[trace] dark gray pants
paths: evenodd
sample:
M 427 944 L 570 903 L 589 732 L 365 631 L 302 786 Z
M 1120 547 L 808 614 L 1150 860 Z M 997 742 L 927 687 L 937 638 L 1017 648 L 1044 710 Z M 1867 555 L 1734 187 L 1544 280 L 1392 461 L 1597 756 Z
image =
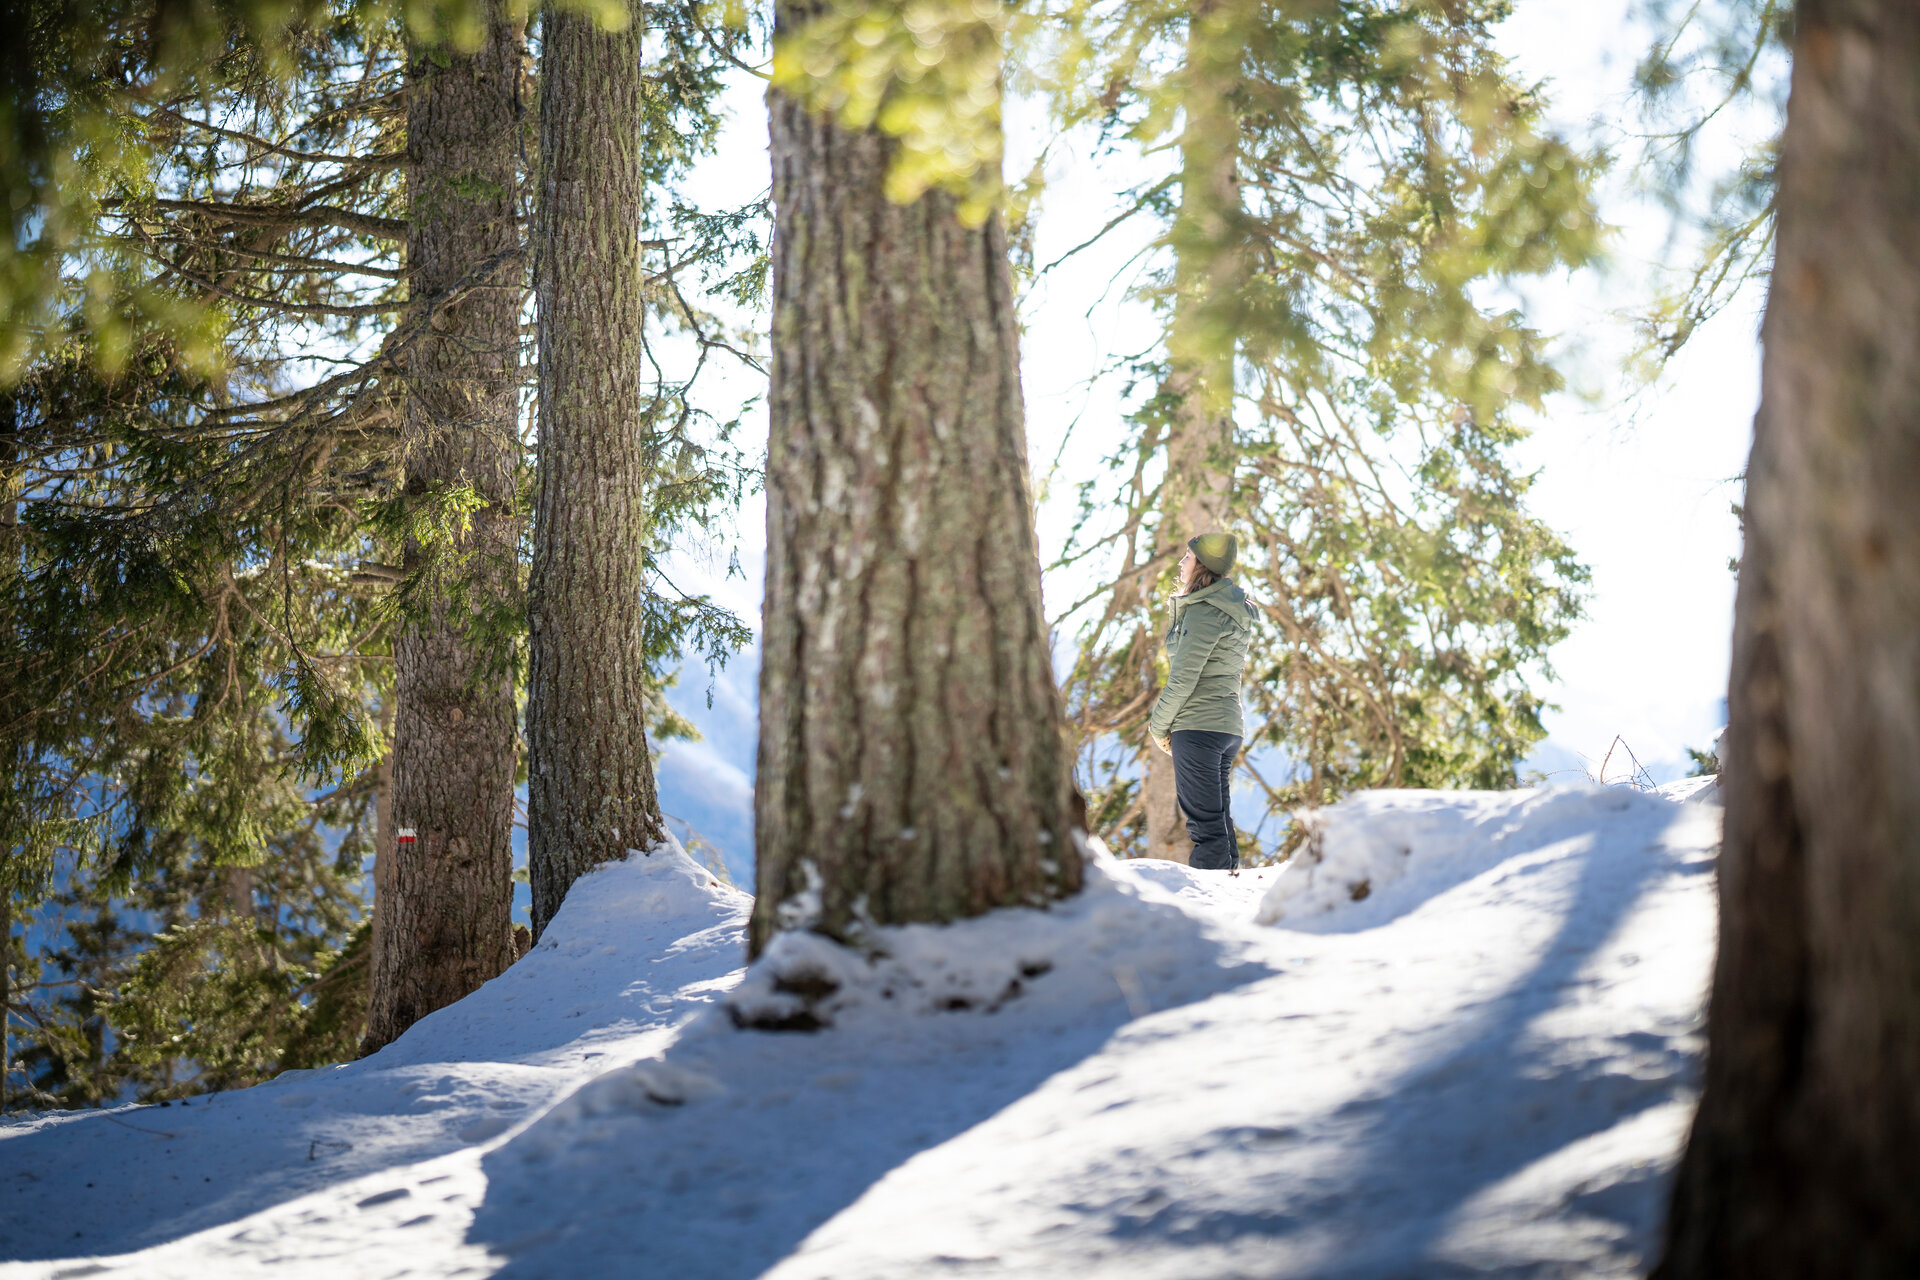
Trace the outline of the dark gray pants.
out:
M 1242 738 L 1222 733 L 1190 730 L 1172 732 L 1170 738 L 1178 803 L 1186 817 L 1186 827 L 1193 846 L 1190 865 L 1199 869 L 1231 870 L 1238 867 L 1237 840 L 1230 813 L 1230 780 Z

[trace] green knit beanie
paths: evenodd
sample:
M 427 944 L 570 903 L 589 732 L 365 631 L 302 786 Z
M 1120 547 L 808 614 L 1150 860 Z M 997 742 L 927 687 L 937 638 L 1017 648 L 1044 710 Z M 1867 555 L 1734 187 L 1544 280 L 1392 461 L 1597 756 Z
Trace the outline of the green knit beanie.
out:
M 1187 545 L 1204 567 L 1218 576 L 1225 577 L 1230 574 L 1234 565 L 1237 551 L 1237 542 L 1231 534 L 1221 533 L 1208 533 L 1191 538 Z

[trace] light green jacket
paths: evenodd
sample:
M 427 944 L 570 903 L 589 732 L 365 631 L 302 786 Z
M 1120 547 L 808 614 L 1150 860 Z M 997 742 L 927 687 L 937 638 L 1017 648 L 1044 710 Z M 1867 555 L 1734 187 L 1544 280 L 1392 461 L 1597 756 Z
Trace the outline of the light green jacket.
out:
M 1154 706 L 1149 723 L 1153 736 L 1164 739 L 1173 731 L 1197 730 L 1244 736 L 1240 686 L 1256 614 L 1240 588 L 1230 579 L 1223 579 L 1173 600 L 1173 619 L 1165 640 L 1170 668 L 1167 683 Z

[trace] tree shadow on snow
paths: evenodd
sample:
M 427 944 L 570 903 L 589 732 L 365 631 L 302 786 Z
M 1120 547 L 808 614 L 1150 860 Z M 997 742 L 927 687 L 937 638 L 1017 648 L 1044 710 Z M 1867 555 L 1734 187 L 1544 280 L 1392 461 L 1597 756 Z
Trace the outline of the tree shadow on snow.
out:
M 467 1238 L 505 1258 L 503 1279 L 669 1276 L 721 1280 L 759 1276 L 900 1165 L 986 1120 L 1095 1052 L 1139 1013 L 1183 1005 L 1273 974 L 1241 941 L 1223 936 L 1120 871 L 1099 871 L 1087 892 L 1046 912 L 1013 910 L 948 926 L 887 932 L 886 944 L 909 942 L 897 971 L 915 970 L 931 984 L 977 962 L 1019 963 L 1024 980 L 1008 984 L 1004 997 L 949 1010 L 939 1001 L 866 1000 L 818 1031 L 740 1029 L 719 1009 L 692 1024 L 663 1058 L 601 1076 L 484 1159 L 488 1190 Z
M 392 1068 L 356 1063 L 320 1072 L 295 1072 L 251 1088 L 202 1095 L 168 1106 L 142 1105 L 33 1118 L 31 1130 L 1 1136 L 0 1261 L 36 1261 L 131 1252 L 231 1223 L 300 1196 L 368 1174 L 437 1156 L 500 1133 L 526 1103 L 491 1080 L 469 1080 L 456 1062 Z M 470 1110 L 495 1106 L 483 1119 L 442 1126 L 409 1114 L 429 1105 L 449 1105 L 457 1099 Z
M 1580 1248 L 1625 1263 L 1653 1246 L 1672 1165 L 1641 1166 L 1567 1195 L 1541 1223 L 1477 1218 L 1494 1227 L 1494 1237 L 1465 1242 L 1448 1239 L 1470 1202 L 1546 1157 L 1671 1102 L 1695 1082 L 1698 1055 L 1663 1035 L 1609 1028 L 1578 1039 L 1579 1052 L 1555 1062 L 1531 1045 L 1536 1020 L 1563 1006 L 1595 952 L 1617 931 L 1655 881 L 1672 874 L 1709 874 L 1712 861 L 1641 853 L 1667 830 L 1666 803 L 1635 796 L 1632 804 L 1649 806 L 1641 843 L 1629 855 L 1614 837 L 1584 851 L 1557 930 L 1532 969 L 1478 1009 L 1464 1037 L 1402 1076 L 1347 1104 L 1332 1119 L 1352 1125 L 1347 1162 L 1308 1181 L 1319 1186 L 1309 1197 L 1276 1178 L 1271 1193 L 1287 1210 L 1267 1224 L 1238 1215 L 1178 1214 L 1180 1229 L 1212 1244 L 1334 1227 L 1339 1242 L 1311 1270 L 1316 1280 L 1537 1274 L 1577 1262 L 1556 1256 L 1574 1233 L 1588 1241 Z M 1522 1198 L 1535 1204 L 1550 1197 L 1530 1186 Z M 1515 874 L 1538 874 L 1538 865 L 1516 869 Z

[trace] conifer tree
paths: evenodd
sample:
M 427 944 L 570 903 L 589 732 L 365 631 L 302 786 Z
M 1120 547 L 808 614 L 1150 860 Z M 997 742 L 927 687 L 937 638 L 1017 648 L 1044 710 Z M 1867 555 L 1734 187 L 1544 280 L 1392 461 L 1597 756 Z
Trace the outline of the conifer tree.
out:
M 16 444 L 18 404 L 11 394 L 0 393 L 0 592 L 17 593 L 23 547 L 19 527 L 19 473 Z M 14 943 L 14 907 L 17 891 L 8 869 L 0 865 L 0 1114 L 8 1107 L 8 1084 L 12 1067 L 12 1047 Z M 0 732 L 0 768 L 19 770 L 24 762 L 14 737 Z M 12 609 L 0 610 L 0 619 L 11 621 Z M 10 645 L 15 642 L 9 630 L 5 641 Z M 6 711 L 5 700 L 0 700 L 0 715 Z
M 805 925 L 850 940 L 868 923 L 951 919 L 1010 904 L 1036 904 L 1078 890 L 1082 870 L 1040 596 L 1006 235 L 993 206 L 999 167 L 1000 26 L 972 5 L 837 10 L 789 0 L 777 9 L 776 89 L 770 94 L 775 222 L 768 542 L 756 803 L 757 896 L 749 940 L 757 954 L 780 927 Z
M 416 39 L 407 52 L 406 97 L 407 288 L 422 323 L 401 364 L 400 448 L 407 496 L 438 501 L 460 512 L 443 548 L 408 538 L 405 567 L 426 596 L 396 638 L 392 811 L 396 834 L 379 965 L 373 972 L 365 1048 L 378 1049 L 426 1014 L 463 997 L 512 963 L 512 821 L 517 742 L 512 644 L 521 607 L 518 575 L 520 450 L 518 400 L 519 331 L 524 277 L 519 181 L 523 139 L 522 24 L 510 19 L 503 0 L 485 0 L 477 6 L 477 41 Z
M 395 585 L 387 549 L 420 513 L 374 505 L 393 482 L 395 376 L 416 323 L 384 323 L 407 309 L 396 252 L 408 225 L 394 216 L 405 133 L 396 98 L 398 26 L 352 7 L 272 18 L 284 38 L 269 47 L 244 23 L 175 68 L 152 60 L 182 42 L 148 34 L 131 6 L 127 66 L 105 70 L 84 62 L 63 90 L 105 116 L 119 148 L 100 158 L 93 249 L 63 268 L 114 288 L 79 293 L 63 340 L 39 339 L 24 483 L 34 526 L 16 616 L 27 630 L 10 663 L 15 700 L 4 728 L 25 766 L 8 780 L 9 878 L 34 896 L 57 874 L 101 912 L 144 901 L 178 878 L 258 863 L 329 810 L 288 804 L 291 779 L 354 778 L 381 751 L 370 705 L 380 699 L 391 626 L 379 604 Z M 177 959 L 194 954 L 232 978 L 260 948 L 248 946 L 217 963 L 206 949 L 175 949 L 168 982 L 129 986 L 113 1015 L 132 1020 L 189 976 Z M 356 874 L 305 878 L 324 897 L 336 948 L 359 911 Z M 131 957 L 118 957 L 107 971 L 130 975 Z M 160 859 L 160 845 L 195 851 Z
M 32 1101 L 77 1104 L 113 1097 L 127 1083 L 146 1091 L 186 1086 L 178 1061 L 198 1052 L 211 1065 L 223 1033 L 248 1042 L 247 1061 L 194 1076 L 194 1088 L 261 1078 L 302 1038 L 313 1052 L 307 1008 L 349 943 L 364 911 L 358 891 L 369 800 L 351 740 L 327 740 L 340 708 L 315 708 L 306 740 L 294 741 L 285 706 L 300 663 L 328 673 L 315 687 L 380 686 L 380 663 L 364 651 L 384 630 L 367 588 L 339 563 L 359 548 L 327 519 L 264 508 L 235 524 L 195 486 L 225 464 L 237 483 L 256 484 L 275 473 L 235 458 L 189 411 L 215 398 L 205 379 L 182 370 L 158 340 L 107 379 L 83 344 L 13 389 L 26 520 L 18 527 L 19 555 L 4 578 L 9 646 L 0 657 L 0 723 L 13 769 L 5 779 L 6 888 L 55 940 L 32 955 L 16 954 L 22 1059 L 34 1078 Z M 132 1031 L 183 1005 L 196 1009 L 191 1025 L 144 1037 Z M 322 1038 L 336 1058 L 358 1038 L 349 998 L 347 1024 Z
M 1803 0 L 1795 6 L 1791 89 L 1779 169 L 1777 254 L 1764 324 L 1761 398 L 1748 472 L 1724 752 L 1725 837 L 1718 868 L 1721 932 L 1710 1003 L 1704 1092 L 1675 1185 L 1661 1280 L 1713 1277 L 1906 1276 L 1920 1270 L 1920 1221 L 1911 1206 L 1920 1167 L 1920 1109 L 1912 1084 L 1920 1063 L 1920 736 L 1920 506 L 1920 308 L 1920 51 L 1920 10 L 1900 0 Z
M 539 257 L 536 269 L 540 344 L 539 471 L 530 613 L 528 853 L 536 940 L 580 873 L 661 840 L 664 831 L 646 737 L 645 582 L 649 450 L 642 411 L 641 328 L 645 312 L 640 237 L 644 180 L 641 60 L 644 11 L 634 4 L 620 30 L 598 30 L 590 16 L 549 6 L 542 17 Z
M 57 953 L 18 956 L 39 1045 L 84 1043 L 89 1019 L 123 1045 L 127 1027 L 158 1025 L 189 991 L 206 1026 L 228 1025 L 208 993 L 225 990 L 242 1009 L 241 953 L 294 971 L 284 948 L 195 946 L 197 903 L 217 914 L 226 898 L 167 887 L 250 867 L 257 897 L 279 880 L 278 858 L 318 830 L 346 851 L 388 836 L 393 634 L 441 606 L 511 674 L 518 640 L 517 546 L 475 546 L 475 487 L 457 481 L 409 488 L 402 443 L 414 350 L 438 342 L 478 277 L 435 294 L 407 284 L 405 29 L 391 12 L 344 2 L 286 26 L 270 51 L 253 36 L 273 5 L 223 29 L 213 45 L 146 36 L 138 6 L 96 8 L 124 65 L 65 42 L 31 68 L 116 142 L 59 218 L 90 217 L 88 254 L 57 256 L 65 291 L 59 330 L 38 336 L 19 401 L 15 480 L 25 518 L 5 622 L 18 643 L 0 653 L 0 742 L 17 766 L 0 778 L 1 879 L 24 911 L 81 919 L 179 900 L 163 934 L 101 925 L 118 943 L 69 947 L 111 1000 L 85 1012 L 54 998 L 69 974 Z M 716 70 L 742 33 L 703 31 L 696 14 L 668 5 L 656 23 L 662 51 L 644 116 L 650 181 L 674 172 L 714 137 Z M 292 998 L 347 1044 L 366 996 L 343 992 L 344 974 L 366 975 L 386 949 L 348 934 L 365 912 L 354 876 L 288 868 L 317 898 L 284 910 L 327 924 L 295 949 L 327 967 Z M 677 383 L 654 396 L 676 427 L 653 453 L 650 557 L 678 522 L 707 520 L 736 496 L 744 473 L 722 452 L 696 446 L 685 430 L 696 415 Z M 684 731 L 658 693 L 688 645 L 716 660 L 742 641 L 737 618 L 648 581 L 644 665 L 655 731 Z M 752 242 L 753 209 L 718 217 L 673 211 L 688 240 L 671 264 L 695 269 Z M 60 1098 L 106 1096 L 126 1061 L 53 1056 L 73 1066 Z M 287 1064 L 318 1051 L 306 1021 L 269 1018 Z M 457 42 L 479 34 L 458 2 L 412 13 Z M 40 138 L 50 171 L 72 172 L 71 134 Z M 506 608 L 468 588 L 473 569 L 515 588 Z M 701 321 L 677 281 L 662 304 Z M 155 65 L 161 46 L 180 52 L 180 69 Z M 175 1068 L 140 1066 L 147 1088 Z M 144 954 L 165 950 L 165 967 L 141 969 Z M 388 883 L 393 857 L 380 856 L 375 881 Z
M 209 520 L 235 522 L 283 580 L 296 570 L 290 527 L 322 529 L 357 587 L 386 593 L 398 578 L 405 622 L 397 655 L 401 782 L 430 775 L 442 782 L 478 769 L 488 756 L 472 749 L 408 771 L 406 761 L 433 740 L 404 709 L 421 705 L 422 672 L 464 688 L 467 676 L 441 652 L 419 662 L 421 626 L 486 634 L 481 662 L 494 677 L 496 768 L 480 789 L 501 794 L 492 805 L 457 805 L 462 821 L 499 816 L 493 853 L 505 855 L 514 741 L 510 661 L 515 570 L 513 527 L 518 458 L 513 409 L 518 301 L 512 221 L 471 263 L 420 227 L 472 195 L 483 174 L 451 174 L 462 193 L 444 201 L 425 196 L 410 221 L 399 197 L 410 146 L 435 155 L 435 134 L 471 123 L 464 113 L 409 121 L 395 24 L 349 5 L 294 28 L 289 49 L 270 49 L 239 36 L 204 75 L 123 102 L 124 126 L 147 140 L 147 168 L 112 185 L 101 199 L 130 298 L 159 296 L 200 319 L 199 334 L 229 316 L 216 361 L 256 371 L 248 380 L 221 371 L 210 405 L 188 403 L 169 426 L 210 446 L 165 480 L 172 491 L 200 494 L 195 510 Z M 364 768 L 381 749 L 355 665 L 384 657 L 393 638 L 382 624 L 346 659 L 308 652 L 297 633 L 286 634 L 288 711 L 300 727 L 299 754 L 322 767 Z M 420 914 L 383 933 L 416 986 L 451 968 L 456 995 L 473 986 L 472 966 L 498 971 L 508 942 L 465 957 L 432 924 L 470 889 L 438 906 L 397 869 L 387 915 Z M 495 383 L 494 426 L 505 404 L 505 440 L 483 494 L 447 440 L 446 417 L 466 411 L 467 391 L 436 356 L 462 350 Z M 476 352 L 476 334 L 448 332 L 477 294 L 507 319 L 504 343 Z M 375 1001 L 381 1037 L 415 1016 L 405 999 Z M 518 57 L 505 60 L 488 86 L 511 105 L 517 100 Z M 508 533 L 481 555 L 469 554 L 472 526 Z M 501 855 L 489 867 L 499 902 L 510 898 L 509 867 Z M 124 337 L 124 323 L 98 328 L 92 351 Z M 445 279 L 396 257 L 403 244 Z M 150 441 L 129 442 L 134 474 Z M 469 720 L 466 707 L 441 706 L 442 719 Z M 456 22 L 448 40 L 464 39 L 470 23 Z M 334 368 L 314 379 L 316 354 Z
M 270 46 L 237 23 L 201 67 L 154 65 L 136 37 L 127 93 L 98 68 L 66 88 L 114 120 L 110 136 L 135 139 L 111 155 L 96 203 L 102 246 L 78 265 L 121 286 L 105 308 L 82 307 L 73 339 L 50 352 L 39 384 L 62 393 L 87 379 L 80 356 L 104 375 L 107 413 L 49 413 L 32 499 L 63 532 L 34 567 L 34 581 L 57 597 L 63 558 L 84 560 L 75 584 L 103 584 L 67 615 L 73 644 L 23 648 L 22 661 L 44 677 L 9 728 L 28 737 L 34 758 L 11 791 L 27 836 L 23 876 L 63 848 L 84 859 L 88 842 L 64 838 L 63 824 L 117 832 L 116 884 L 143 868 L 125 845 L 156 814 L 168 822 L 165 752 L 153 756 L 143 787 L 75 788 L 69 780 L 94 777 L 99 757 L 70 748 L 100 738 L 84 696 L 64 724 L 49 715 L 89 686 L 71 656 L 123 624 L 132 636 L 155 636 L 155 609 L 166 609 L 160 635 L 214 647 L 231 630 L 228 603 L 249 595 L 204 582 L 206 569 L 261 578 L 267 648 L 293 726 L 292 762 L 313 770 L 360 770 L 380 753 L 365 668 L 389 656 L 389 618 L 373 616 L 334 653 L 294 625 L 295 580 L 319 574 L 363 604 L 387 595 L 403 575 L 388 548 L 457 543 L 471 488 L 392 495 L 403 479 L 396 448 L 410 358 L 458 299 L 402 289 L 408 267 L 396 257 L 410 230 L 398 201 L 407 141 L 396 24 L 346 3 L 332 11 L 282 15 L 284 40 Z M 68 421 L 82 422 L 108 452 L 107 500 L 73 502 Z M 164 375 L 177 383 L 160 412 L 115 416 L 130 366 L 141 381 Z M 258 858 L 271 831 L 245 803 L 234 806 L 230 858 Z M 184 703 L 196 723 L 236 706 L 231 675 Z M 403 606 L 447 584 L 423 568 L 407 584 Z M 129 581 L 146 590 L 135 609 L 106 624 L 105 607 L 125 601 Z M 138 666 L 109 694 L 143 706 Z M 124 827 L 110 819 L 120 794 L 134 799 Z M 82 817 L 75 796 L 105 797 Z M 212 557 L 201 540 L 230 529 Z M 183 591 L 156 590 L 170 570 Z
M 1782 73 L 1794 6 L 1787 0 L 1711 0 L 1707 3 L 1648 0 L 1644 13 L 1654 37 L 1635 71 L 1635 87 L 1645 116 L 1640 163 L 1654 193 L 1670 208 L 1677 230 L 1694 241 L 1695 255 L 1673 282 L 1657 289 L 1651 305 L 1638 319 L 1647 371 L 1656 372 L 1689 341 L 1699 327 L 1723 310 L 1750 285 L 1765 283 L 1772 262 L 1780 121 L 1784 118 L 1786 77 Z M 1739 121 L 1732 135 L 1742 143 L 1728 163 L 1724 132 L 1730 121 Z
M 1073 8 L 1058 90 L 1061 118 L 1150 145 L 1177 126 L 1179 167 L 1132 194 L 1132 214 L 1162 218 L 1165 268 L 1141 291 L 1165 322 L 1162 351 L 1131 370 L 1146 389 L 1126 444 L 1110 457 L 1124 496 L 1116 518 L 1103 480 L 1084 489 L 1081 526 L 1061 565 L 1111 554 L 1117 571 L 1064 611 L 1085 619 L 1066 687 L 1070 717 L 1094 774 L 1093 825 L 1123 850 L 1179 855 L 1164 761 L 1149 753 L 1137 782 L 1146 714 L 1158 685 L 1160 606 L 1181 546 L 1204 523 L 1239 535 L 1242 581 L 1264 614 L 1247 669 L 1252 750 L 1275 748 L 1267 764 L 1242 760 L 1275 814 L 1361 786 L 1511 785 L 1517 762 L 1542 732 L 1527 674 L 1576 617 L 1584 569 L 1522 505 L 1528 481 L 1505 457 L 1519 433 L 1512 412 L 1559 385 L 1541 336 L 1516 312 L 1485 305 L 1485 286 L 1586 262 L 1598 242 L 1588 188 L 1594 161 L 1540 130 L 1537 95 L 1514 82 L 1491 45 L 1496 12 L 1350 2 L 1305 9 L 1216 1 L 1183 6 L 1090 4 Z
M 699 6 L 634 4 L 591 13 L 553 5 L 542 13 L 540 170 L 537 256 L 539 461 L 529 605 L 529 863 L 535 936 L 543 931 L 579 874 L 657 841 L 664 832 L 646 736 L 692 734 L 661 696 L 667 673 L 691 648 L 715 665 L 752 638 L 742 621 L 704 597 L 681 594 L 659 567 L 678 530 L 715 531 L 715 518 L 736 507 L 755 476 L 729 443 L 740 419 L 720 420 L 697 408 L 691 391 L 711 355 L 761 366 L 680 282 L 697 271 L 738 304 L 759 304 L 765 281 L 764 200 L 734 211 L 707 212 L 671 200 L 676 177 L 717 139 L 719 75 L 754 36 L 746 24 L 709 25 Z M 669 376 L 648 331 L 698 353 L 685 378 Z M 649 68 L 642 65 L 642 33 L 658 52 Z M 656 271 L 643 270 L 642 250 L 659 255 Z
M 495 303 L 515 286 L 516 243 L 507 247 L 504 289 L 459 272 L 444 288 L 401 287 L 409 269 L 398 255 L 411 233 L 400 186 L 408 144 L 399 25 L 349 4 L 290 28 L 287 44 L 269 51 L 241 31 L 197 78 L 154 76 L 144 91 L 117 102 L 119 131 L 142 141 L 120 158 L 142 163 L 106 186 L 99 200 L 107 266 L 150 315 L 144 362 L 181 380 L 204 367 L 203 387 L 174 397 L 168 419 L 107 433 L 121 481 L 110 503 L 62 503 L 58 430 L 50 436 L 34 499 L 71 515 L 69 541 L 95 540 L 89 570 L 114 565 L 117 549 L 156 545 L 185 556 L 206 551 L 148 505 L 182 500 L 210 527 L 232 528 L 230 572 L 258 557 L 268 603 L 298 599 L 292 580 L 319 567 L 338 575 L 336 586 L 366 604 L 394 597 L 409 620 L 438 611 L 491 636 L 488 657 L 495 673 L 510 669 L 514 599 L 473 601 L 461 574 L 462 540 L 476 518 L 472 484 L 407 475 L 401 449 L 410 444 L 429 464 L 437 443 L 428 405 L 465 399 L 422 348 L 461 347 L 471 335 L 439 338 L 476 288 Z M 391 617 L 379 611 L 340 654 L 317 648 L 283 616 L 269 654 L 281 661 L 295 759 L 312 768 L 360 770 L 382 751 L 363 668 L 390 655 Z M 79 674 L 58 647 L 22 655 L 48 676 L 30 718 L 39 762 L 52 761 L 88 730 L 82 713 L 64 734 L 44 716 Z M 110 382 L 126 374 L 127 320 L 109 307 L 114 323 L 101 329 L 85 311 L 83 332 L 45 369 L 49 388 L 85 378 L 70 353 L 91 354 Z M 505 390 L 508 474 L 481 526 L 513 513 L 519 456 L 512 412 L 518 293 L 506 300 L 507 350 L 477 354 Z M 198 564 L 167 620 L 179 632 L 227 630 L 222 592 L 201 585 Z M 63 848 L 57 832 L 74 788 L 41 788 L 53 804 L 34 812 L 26 772 L 16 792 L 32 832 Z M 515 585 L 515 546 L 510 535 L 477 561 L 480 581 Z M 513 732 L 510 675 L 505 720 L 493 724 L 509 766 L 495 811 L 510 806 Z M 240 805 L 243 856 L 258 857 L 270 829 Z M 220 344 L 216 360 L 171 337 L 184 326 L 187 336 Z M 39 565 L 37 581 L 57 585 L 58 549 Z M 154 619 L 136 609 L 128 625 L 150 633 Z M 91 758 L 68 759 L 73 777 L 88 776 Z M 86 816 L 94 827 L 108 826 L 109 803 Z M 495 868 L 502 900 L 510 893 L 505 864 Z M 385 934 L 415 940 L 419 921 Z M 213 691 L 213 708 L 233 705 L 225 692 Z

